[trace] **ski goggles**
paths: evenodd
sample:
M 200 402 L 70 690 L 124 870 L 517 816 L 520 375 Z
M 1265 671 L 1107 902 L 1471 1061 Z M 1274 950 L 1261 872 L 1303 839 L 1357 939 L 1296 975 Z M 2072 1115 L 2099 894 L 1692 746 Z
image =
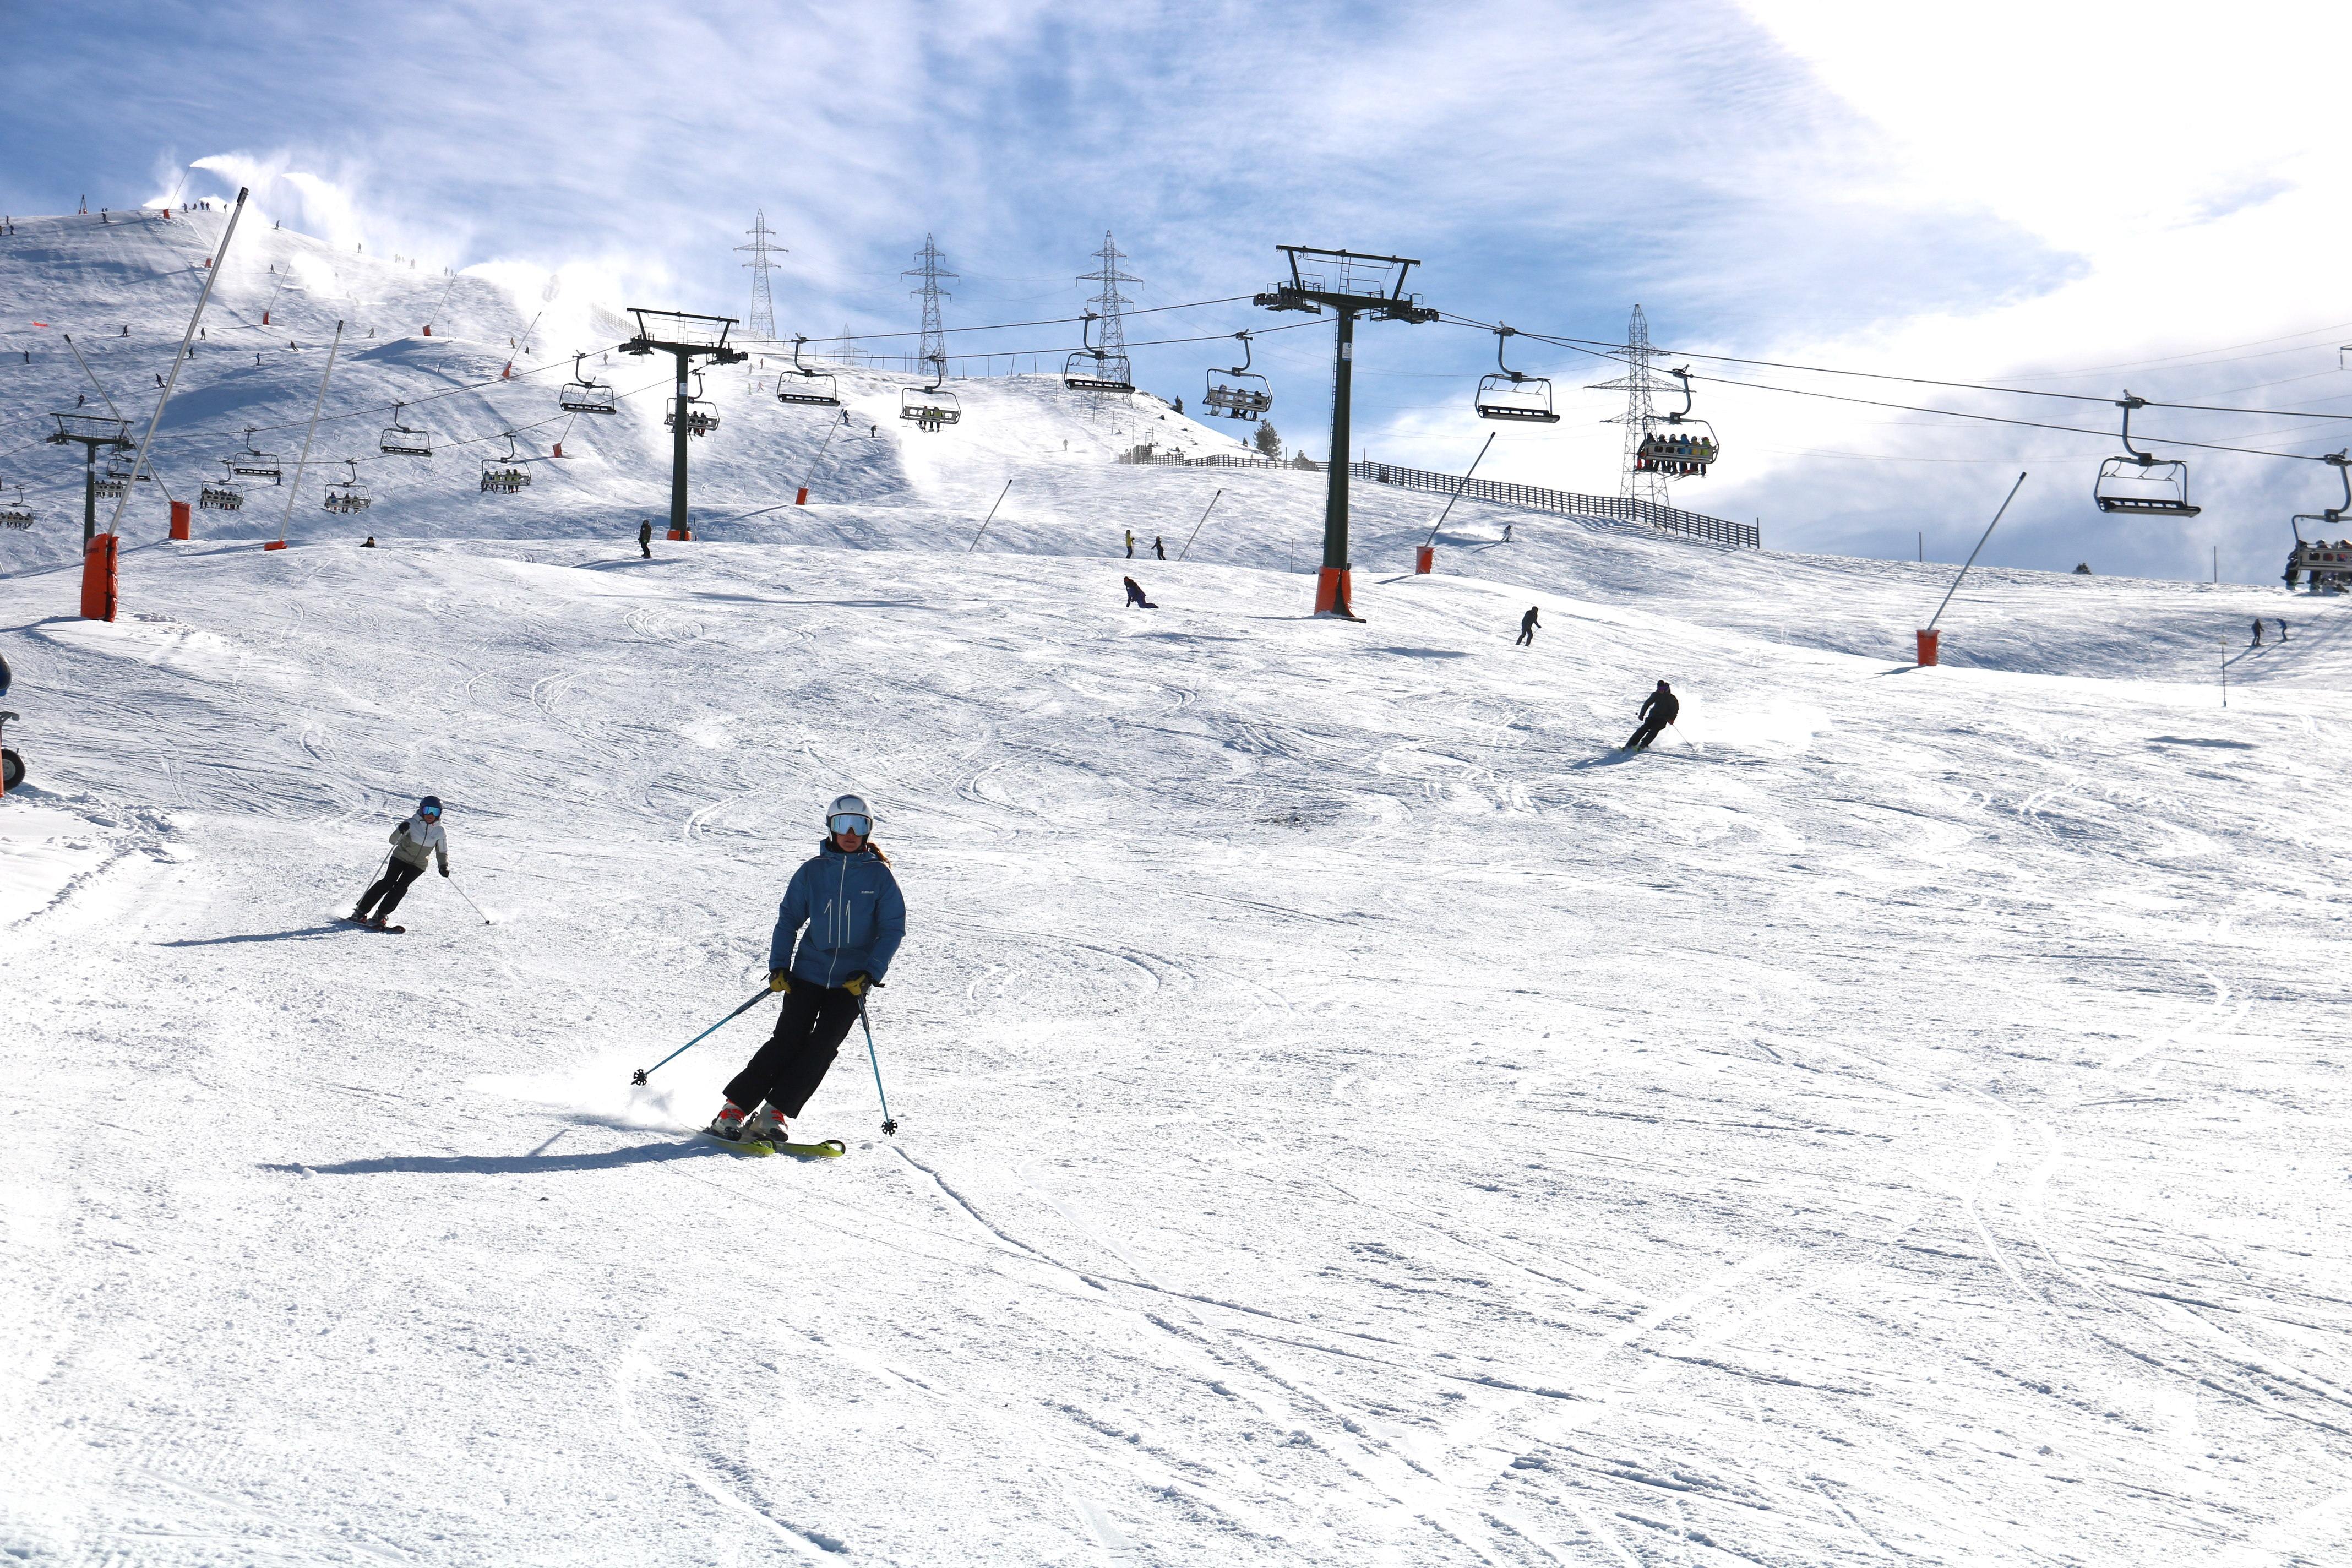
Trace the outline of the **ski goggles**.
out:
M 849 834 L 863 837 L 870 835 L 872 820 L 866 816 L 842 812 L 830 816 L 827 823 L 829 830 L 835 835 Z
M 442 814 L 439 807 L 428 807 L 421 810 L 419 816 L 427 820 L 437 820 Z

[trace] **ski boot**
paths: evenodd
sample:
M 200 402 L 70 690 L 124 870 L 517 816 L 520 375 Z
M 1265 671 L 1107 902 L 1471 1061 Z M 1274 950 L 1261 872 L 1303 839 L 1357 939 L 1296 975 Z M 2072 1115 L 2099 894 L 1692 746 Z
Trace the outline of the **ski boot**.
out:
M 742 1136 L 745 1141 L 764 1142 L 780 1145 L 790 1142 L 790 1131 L 786 1119 L 769 1105 L 763 1103 L 744 1123 Z
M 721 1110 L 707 1130 L 711 1135 L 730 1142 L 740 1142 L 744 1138 L 745 1113 L 731 1101 L 724 1102 Z
M 385 915 L 379 913 L 365 920 L 362 922 L 367 929 L 381 931 L 387 930 L 389 921 Z

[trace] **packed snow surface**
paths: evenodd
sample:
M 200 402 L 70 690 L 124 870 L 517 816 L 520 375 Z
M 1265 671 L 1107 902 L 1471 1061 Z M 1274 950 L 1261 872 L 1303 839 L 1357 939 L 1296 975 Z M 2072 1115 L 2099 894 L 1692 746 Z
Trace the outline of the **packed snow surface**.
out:
M 2325 1564 L 2352 1558 L 2352 1268 L 2346 1264 L 2342 783 L 2352 747 L 2343 606 L 2274 591 L 1987 573 L 1954 600 L 1944 668 L 1912 668 L 1906 649 L 1951 568 L 1717 552 L 1635 531 L 1458 507 L 1431 577 L 1404 570 L 1435 503 L 1359 484 L 1358 626 L 1304 616 L 1321 475 L 1116 467 L 1099 413 L 1037 382 L 974 384 L 961 426 L 872 437 L 856 493 L 636 552 L 659 448 L 580 467 L 514 511 L 456 481 L 260 552 L 250 516 L 173 546 L 140 500 L 115 623 L 79 621 L 68 550 L 9 540 L 0 624 L 31 784 L 0 803 L 0 1549 L 27 1563 L 1779 1564 Z M 759 988 L 776 900 L 842 790 L 867 795 L 910 906 L 909 937 L 871 1011 L 894 1139 L 857 1034 L 795 1131 L 849 1144 L 837 1162 L 747 1159 L 695 1136 L 772 1014 L 765 1003 L 632 1089 L 629 1079 Z M 423 878 L 385 937 L 339 924 L 424 792 L 446 800 L 454 879 Z M 717 436 L 746 509 L 766 474 L 749 388 Z M 1682 722 L 1647 754 L 1615 751 L 1658 678 L 1682 694 Z M 1123 559 L 1123 531 L 1177 541 L 1223 489 L 1187 562 Z M 1162 607 L 1122 608 L 1125 574 Z M 2253 614 L 2291 628 L 2248 648 Z

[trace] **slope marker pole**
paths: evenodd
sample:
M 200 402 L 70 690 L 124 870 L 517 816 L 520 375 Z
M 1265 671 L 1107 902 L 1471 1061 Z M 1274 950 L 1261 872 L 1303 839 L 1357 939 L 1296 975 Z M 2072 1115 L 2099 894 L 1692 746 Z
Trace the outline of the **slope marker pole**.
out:
M 225 268 L 226 257 L 247 204 L 249 187 L 240 187 L 238 195 L 190 321 L 173 367 L 133 463 L 131 479 L 126 483 L 109 524 L 109 534 L 119 534 L 120 521 L 139 474 L 145 469 L 153 436 L 175 388 L 179 371 L 189 356 L 189 346 L 194 338 L 214 288 Z
M 1003 489 L 967 551 L 968 555 L 974 552 L 1009 490 L 1012 479 L 1008 479 Z
M 1214 493 L 1211 501 L 1181 550 L 1178 558 L 1180 563 L 1184 561 L 1189 552 L 1190 544 L 1196 540 L 1199 532 L 1221 498 L 1223 493 L 1221 486 Z

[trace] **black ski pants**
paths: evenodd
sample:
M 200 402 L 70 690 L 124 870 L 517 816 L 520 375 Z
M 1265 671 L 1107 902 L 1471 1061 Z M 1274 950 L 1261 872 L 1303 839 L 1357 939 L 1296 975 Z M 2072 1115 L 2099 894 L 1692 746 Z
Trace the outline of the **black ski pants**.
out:
M 1523 626 L 1515 646 L 1531 646 L 1536 627 L 1532 625 Z
M 391 859 L 384 873 L 365 893 L 357 907 L 356 913 L 362 918 L 368 917 L 373 905 L 373 914 L 387 918 L 393 913 L 412 884 L 425 871 L 423 866 L 410 864 L 396 858 Z
M 1633 750 L 1647 749 L 1663 731 L 1670 721 L 1654 716 L 1643 720 L 1626 743 L 1626 748 Z
M 725 1089 L 726 1099 L 749 1113 L 765 1100 L 787 1118 L 798 1117 L 836 1058 L 838 1047 L 858 1017 L 860 999 L 843 987 L 823 987 L 811 981 L 794 978 L 770 1039 Z

